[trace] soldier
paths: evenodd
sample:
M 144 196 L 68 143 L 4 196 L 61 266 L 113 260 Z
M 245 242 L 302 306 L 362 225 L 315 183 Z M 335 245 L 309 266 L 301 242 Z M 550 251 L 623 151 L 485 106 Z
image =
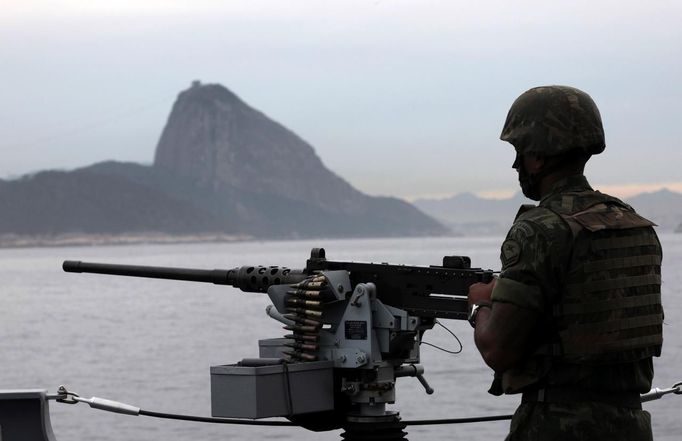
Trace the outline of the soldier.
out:
M 539 202 L 538 206 L 522 206 L 501 248 L 502 273 L 491 284 L 474 284 L 469 291 L 470 321 L 474 329 L 474 340 L 484 360 L 496 373 L 490 392 L 495 395 L 521 393 L 521 404 L 514 415 L 507 440 L 652 440 L 650 414 L 641 408 L 639 394 L 650 390 L 653 376 L 652 357 L 661 353 L 663 312 L 660 297 L 661 245 L 650 221 L 638 215 L 630 206 L 615 198 L 592 189 L 583 174 L 585 164 L 591 155 L 601 153 L 605 148 L 603 127 L 598 109 L 589 95 L 577 89 L 563 86 L 536 87 L 522 94 L 511 106 L 500 138 L 512 144 L 517 152 L 514 163 L 524 195 Z

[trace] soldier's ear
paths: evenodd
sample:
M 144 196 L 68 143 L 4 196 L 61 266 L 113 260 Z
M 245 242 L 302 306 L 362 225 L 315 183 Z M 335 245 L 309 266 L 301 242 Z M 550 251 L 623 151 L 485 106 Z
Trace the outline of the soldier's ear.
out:
M 526 155 L 524 163 L 527 171 L 532 174 L 536 174 L 541 171 L 544 167 L 546 163 L 545 156 L 541 154 L 535 153 L 530 153 Z

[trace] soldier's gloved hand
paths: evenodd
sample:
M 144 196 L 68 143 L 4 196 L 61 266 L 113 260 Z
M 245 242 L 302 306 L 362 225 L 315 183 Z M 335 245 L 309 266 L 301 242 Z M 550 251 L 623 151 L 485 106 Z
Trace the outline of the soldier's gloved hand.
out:
M 474 304 L 482 301 L 489 302 L 491 301 L 491 295 L 497 279 L 493 278 L 491 282 L 487 283 L 476 283 L 471 285 L 469 289 L 468 296 L 468 302 L 470 306 Z

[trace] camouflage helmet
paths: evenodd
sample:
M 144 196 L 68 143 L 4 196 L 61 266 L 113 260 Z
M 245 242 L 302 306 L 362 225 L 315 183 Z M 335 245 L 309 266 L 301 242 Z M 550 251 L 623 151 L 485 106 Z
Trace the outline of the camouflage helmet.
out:
M 600 154 L 605 148 L 604 132 L 599 111 L 595 103 L 587 93 L 575 88 L 564 86 L 543 86 L 530 89 L 517 98 L 510 108 L 501 134 L 500 139 L 511 143 L 520 154 L 539 153 L 549 156 L 561 155 L 576 150 L 580 150 L 588 154 Z

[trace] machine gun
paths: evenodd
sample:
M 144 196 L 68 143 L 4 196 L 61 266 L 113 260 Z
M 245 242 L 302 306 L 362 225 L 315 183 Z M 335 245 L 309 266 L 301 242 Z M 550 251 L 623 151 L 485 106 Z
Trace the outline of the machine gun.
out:
M 435 325 L 437 318 L 467 319 L 467 290 L 472 283 L 492 281 L 493 271 L 472 267 L 467 256 L 445 256 L 441 266 L 414 266 L 326 260 L 325 249 L 314 247 L 304 269 L 292 269 L 276 266 L 247 266 L 226 270 L 207 270 L 107 264 L 65 261 L 62 268 L 66 271 L 204 282 L 232 286 L 247 292 L 267 293 L 272 303 L 267 309 L 268 315 L 284 324 L 288 334 L 283 337 L 259 341 L 259 359 L 243 359 L 238 363 L 211 367 L 211 400 L 213 417 L 254 418 L 281 416 L 311 430 L 322 431 L 343 427 L 345 440 L 405 439 L 404 427 L 397 412 L 386 411 L 386 404 L 395 403 L 395 384 L 398 377 L 416 376 L 429 394 L 434 392 L 423 377 L 419 348 L 424 333 Z

